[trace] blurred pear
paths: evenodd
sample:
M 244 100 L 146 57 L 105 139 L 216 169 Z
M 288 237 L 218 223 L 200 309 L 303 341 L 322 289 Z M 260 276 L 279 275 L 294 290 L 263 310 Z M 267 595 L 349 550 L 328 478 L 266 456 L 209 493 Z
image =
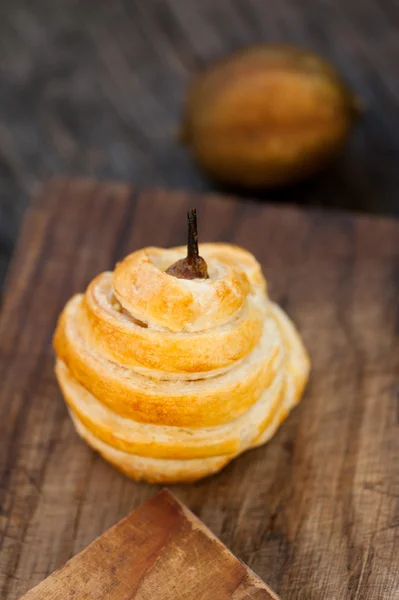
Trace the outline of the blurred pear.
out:
M 248 48 L 214 64 L 195 77 L 189 88 L 179 138 L 188 146 L 199 165 L 208 176 L 222 183 L 249 188 L 261 188 L 289 184 L 309 176 L 321 169 L 341 151 L 358 116 L 362 103 L 348 88 L 334 68 L 314 53 L 286 45 L 269 44 Z

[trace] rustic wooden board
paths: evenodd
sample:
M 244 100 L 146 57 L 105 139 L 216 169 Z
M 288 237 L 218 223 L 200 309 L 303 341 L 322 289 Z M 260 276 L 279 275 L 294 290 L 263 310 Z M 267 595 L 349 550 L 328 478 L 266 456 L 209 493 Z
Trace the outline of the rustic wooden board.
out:
M 26 215 L 9 276 L 0 325 L 0 477 L 1 511 L 0 597 L 11 600 L 20 596 L 150 496 L 157 487 L 132 482 L 114 470 L 77 438 L 54 380 L 51 338 L 57 315 L 69 295 L 84 288 L 92 277 L 135 248 L 153 244 L 166 246 L 185 242 L 185 209 L 198 206 L 201 240 L 231 240 L 252 250 L 261 261 L 270 284 L 270 295 L 284 306 L 300 328 L 313 360 L 311 383 L 303 401 L 268 446 L 243 455 L 219 475 L 190 486 L 174 486 L 174 492 L 240 558 L 285 599 L 398 599 L 399 499 L 399 331 L 398 306 L 399 284 L 399 222 L 387 219 L 357 218 L 237 202 L 217 197 L 159 191 L 138 192 L 122 185 L 53 181 Z
M 250 570 L 229 552 L 225 546 L 183 505 L 169 491 L 162 491 L 98 538 L 84 550 L 28 593 L 20 600 L 90 600 L 94 598 L 102 600 L 194 600 L 241 600 L 278 600 L 277 596 Z

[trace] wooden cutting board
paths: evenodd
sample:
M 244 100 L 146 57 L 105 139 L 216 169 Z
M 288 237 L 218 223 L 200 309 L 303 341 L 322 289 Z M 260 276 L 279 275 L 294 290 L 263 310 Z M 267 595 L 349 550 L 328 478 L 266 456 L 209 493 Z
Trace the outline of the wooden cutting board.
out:
M 391 220 L 337 215 L 176 192 L 131 190 L 128 186 L 83 181 L 55 181 L 46 186 L 26 216 L 8 278 L 0 323 L 0 479 L 1 509 L 0 598 L 14 600 L 67 561 L 100 534 L 152 495 L 157 487 L 132 482 L 114 470 L 77 438 L 54 379 L 51 339 L 57 315 L 72 293 L 83 290 L 91 278 L 132 250 L 149 245 L 167 246 L 185 242 L 185 211 L 194 205 L 198 206 L 201 241 L 231 240 L 252 250 L 263 264 L 271 297 L 280 302 L 296 322 L 312 355 L 313 369 L 310 384 L 302 402 L 267 446 L 245 454 L 216 476 L 190 486 L 174 486 L 174 492 L 241 559 L 285 599 L 390 600 L 399 598 L 399 425 L 399 317 L 399 222 Z
M 277 596 L 249 569 L 229 552 L 225 546 L 182 504 L 169 491 L 162 491 L 154 498 L 148 501 L 97 539 L 84 550 L 28 593 L 20 600 L 159 600 L 232 600 L 278 600 Z

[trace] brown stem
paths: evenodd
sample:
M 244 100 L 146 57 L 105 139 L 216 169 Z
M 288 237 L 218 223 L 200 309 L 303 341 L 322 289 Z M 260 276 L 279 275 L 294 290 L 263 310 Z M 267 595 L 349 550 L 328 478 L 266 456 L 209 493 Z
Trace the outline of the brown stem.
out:
M 187 262 L 190 264 L 195 264 L 199 257 L 198 242 L 197 217 L 196 219 L 196 208 L 187 211 L 188 225 L 188 241 L 187 246 L 188 250 L 187 257 Z
M 178 278 L 185 279 L 208 278 L 207 265 L 203 258 L 199 255 L 198 244 L 198 235 L 196 213 L 196 208 L 187 211 L 188 227 L 187 257 L 178 261 L 170 266 L 167 270 L 166 273 Z

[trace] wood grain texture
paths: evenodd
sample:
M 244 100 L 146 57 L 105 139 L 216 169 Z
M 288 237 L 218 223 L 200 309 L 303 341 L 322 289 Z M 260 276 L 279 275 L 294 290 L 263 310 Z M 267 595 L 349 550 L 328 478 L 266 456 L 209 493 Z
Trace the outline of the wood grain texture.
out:
M 132 482 L 111 468 L 76 436 L 55 382 L 51 338 L 58 313 L 72 293 L 83 290 L 95 274 L 111 267 L 128 252 L 147 245 L 169 246 L 186 241 L 185 210 L 197 205 L 201 240 L 234 242 L 252 250 L 262 263 L 272 298 L 281 303 L 297 324 L 314 361 L 311 382 L 303 400 L 268 446 L 245 454 L 218 475 L 191 486 L 173 486 L 174 493 L 239 557 L 285 599 L 396 600 L 399 594 L 398 560 L 399 548 L 399 303 L 399 222 L 383 218 L 341 216 L 230 200 L 212 195 L 133 190 L 123 185 L 53 180 L 27 212 L 10 272 L 0 323 L 0 532 L 0 598 L 15 600 L 155 492 L 156 487 Z
M 55 172 L 131 180 L 140 185 L 160 185 L 202 190 L 211 188 L 174 137 L 188 79 L 202 66 L 243 46 L 264 41 L 289 42 L 315 50 L 335 64 L 352 87 L 364 98 L 367 110 L 354 136 L 346 157 L 328 173 L 300 186 L 267 195 L 272 200 L 398 213 L 399 89 L 397 73 L 399 46 L 396 42 L 399 19 L 399 4 L 393 0 L 303 0 L 200 0 L 87 0 L 83 3 L 75 0 L 0 1 L 0 248 L 0 278 L 4 272 L 6 259 L 10 256 L 22 210 L 35 182 Z
M 278 600 L 277 596 L 241 562 L 233 556 L 221 542 L 183 505 L 169 491 L 162 491 L 106 532 L 65 565 L 28 593 L 20 600 L 87 600 L 94 598 L 108 600 L 193 600 L 197 599 L 206 600 Z

